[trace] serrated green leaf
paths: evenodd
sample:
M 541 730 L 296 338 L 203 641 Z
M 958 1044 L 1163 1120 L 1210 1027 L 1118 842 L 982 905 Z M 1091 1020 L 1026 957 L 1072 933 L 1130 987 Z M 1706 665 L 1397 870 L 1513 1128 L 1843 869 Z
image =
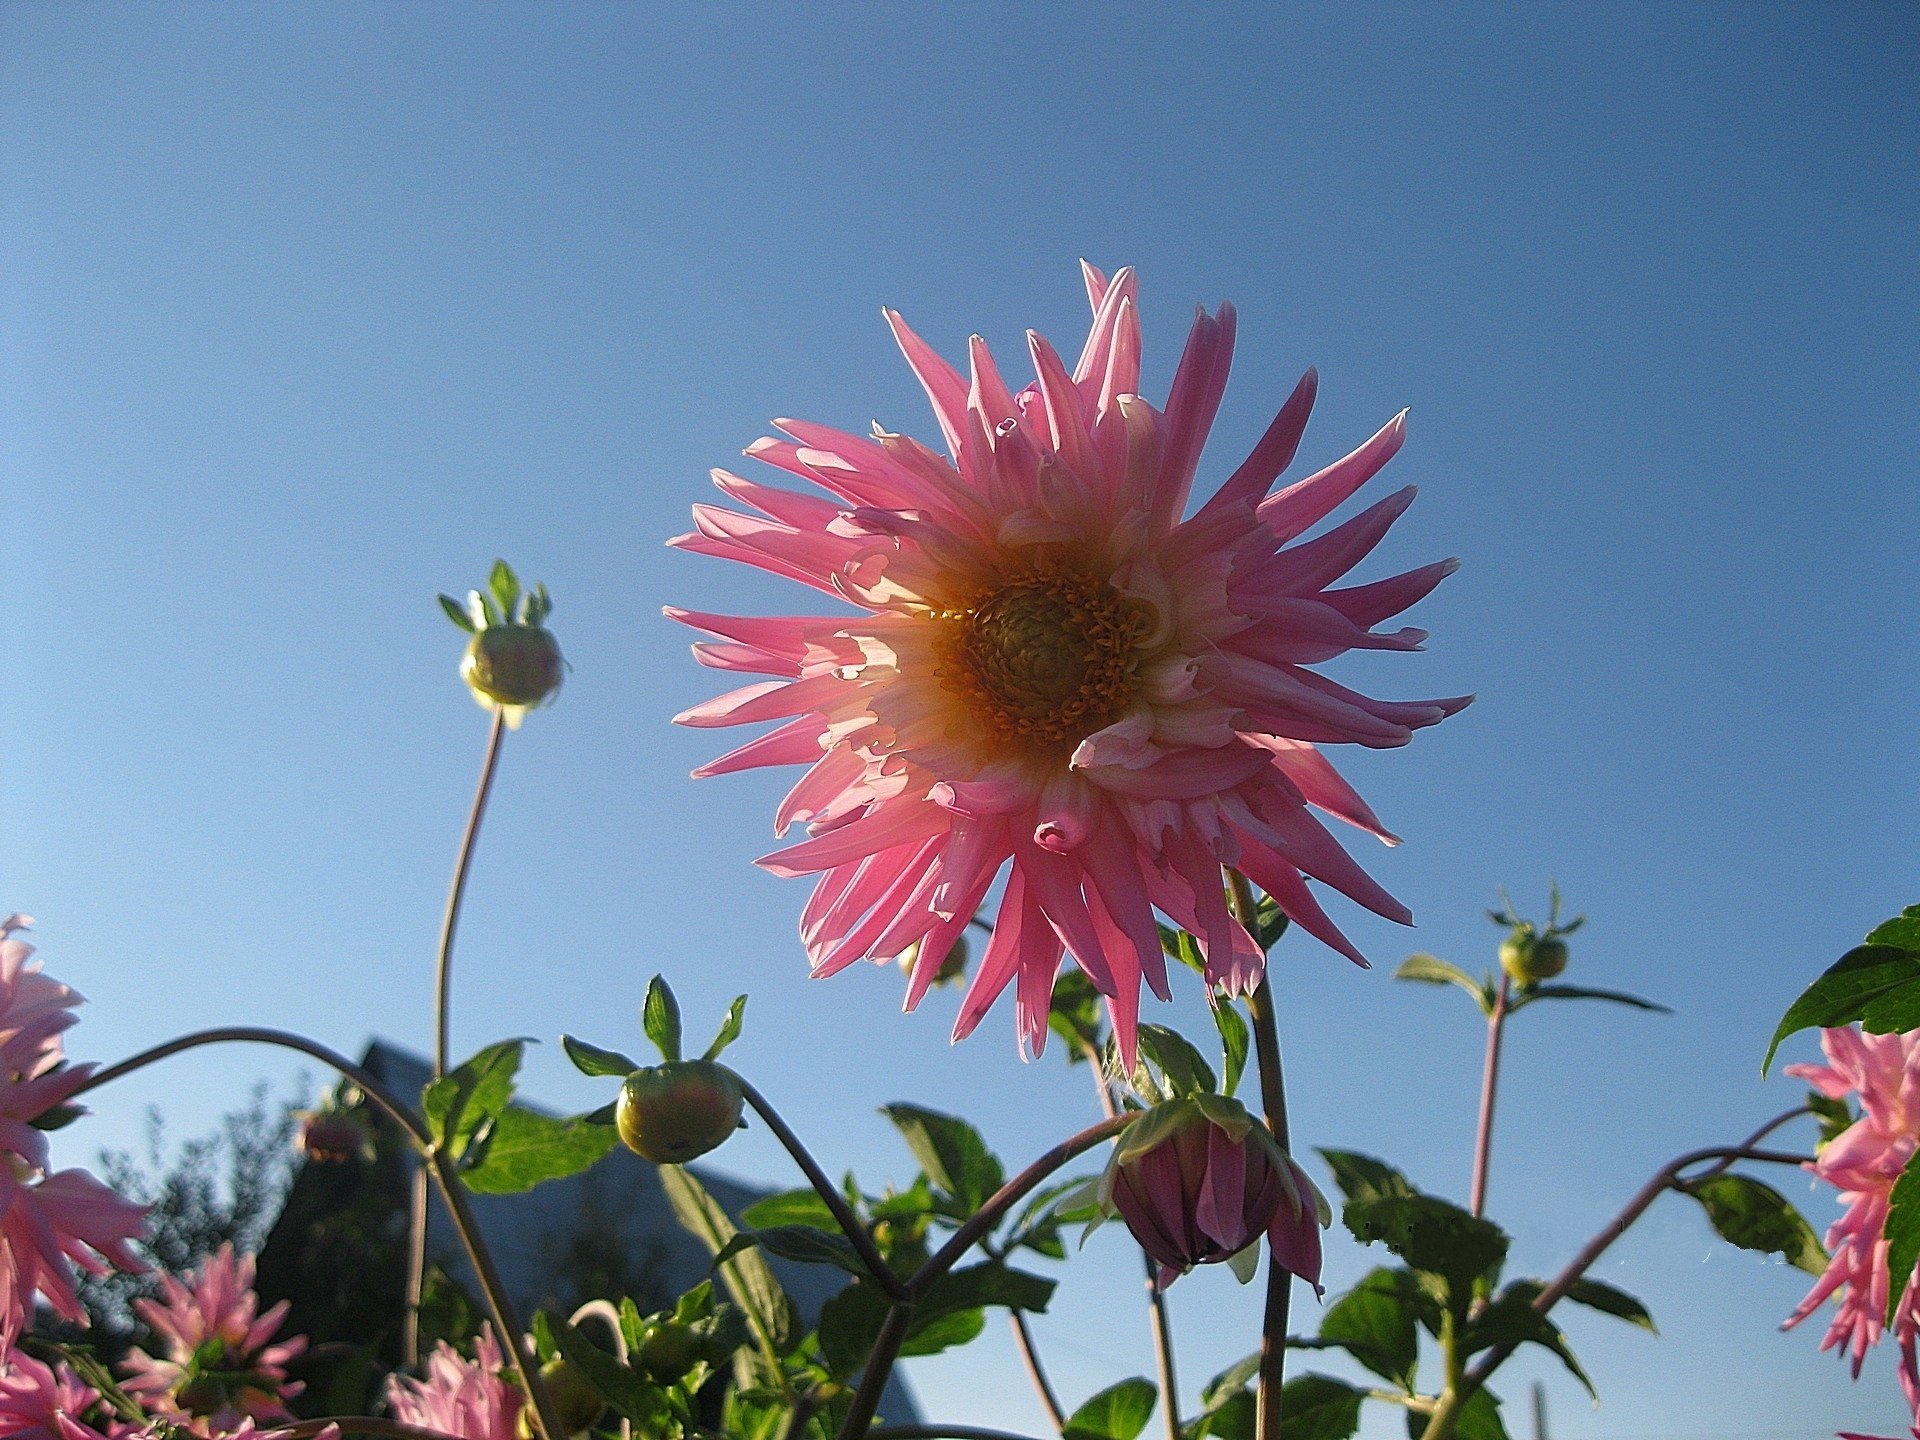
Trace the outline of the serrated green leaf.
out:
M 1234 999 L 1226 996 L 1213 998 L 1210 1011 L 1223 1045 L 1222 1093 L 1230 1097 L 1235 1094 L 1245 1066 L 1250 1047 L 1250 1030 Z
M 1471 1292 L 1476 1281 L 1494 1272 L 1504 1260 L 1509 1240 L 1497 1225 L 1436 1197 L 1417 1194 L 1348 1201 L 1343 1217 L 1349 1230 L 1363 1243 L 1380 1242 L 1414 1269 L 1444 1279 L 1456 1304 Z
M 464 632 L 475 633 L 475 624 L 462 603 L 449 595 L 442 593 L 437 596 L 439 604 L 450 620 Z
M 1762 1070 L 1765 1075 L 1780 1044 L 1789 1036 L 1809 1028 L 1838 1028 L 1862 1019 L 1871 1003 L 1889 992 L 1920 979 L 1920 954 L 1894 946 L 1870 944 L 1851 949 L 1808 986 L 1782 1017 L 1767 1048 Z
M 1073 1411 L 1062 1431 L 1063 1440 L 1136 1440 L 1150 1419 L 1158 1400 L 1157 1388 L 1144 1378 L 1133 1377 L 1101 1390 Z
M 811 1187 L 778 1193 L 765 1198 L 746 1208 L 741 1217 L 746 1224 L 758 1229 L 784 1225 L 809 1225 L 826 1230 L 832 1229 L 836 1222 L 832 1211 Z
M 1575 1282 L 1565 1295 L 1566 1299 L 1623 1320 L 1657 1334 L 1657 1328 L 1644 1304 L 1635 1297 L 1602 1282 L 1584 1279 Z M 1534 1279 L 1523 1279 L 1510 1282 L 1507 1292 L 1520 1296 L 1531 1306 L 1545 1287 L 1542 1281 Z
M 615 1147 L 619 1137 L 614 1129 L 589 1123 L 584 1117 L 557 1118 L 519 1107 L 508 1107 L 494 1122 L 483 1157 L 463 1172 L 463 1180 L 474 1192 L 491 1194 L 522 1193 L 544 1182 L 578 1174 L 592 1167 Z
M 1322 1148 L 1317 1151 L 1332 1170 L 1336 1184 L 1348 1201 L 1368 1200 L 1390 1195 L 1406 1196 L 1418 1193 L 1402 1173 L 1382 1161 L 1358 1152 Z
M 1158 1024 L 1142 1023 L 1137 1028 L 1140 1053 L 1162 1072 L 1168 1081 L 1174 1097 L 1213 1093 L 1216 1088 L 1216 1079 L 1211 1069 L 1195 1047 L 1177 1032 Z
M 1358 1429 L 1360 1407 L 1367 1393 L 1347 1383 L 1319 1373 L 1309 1373 L 1286 1382 L 1281 1391 L 1281 1440 L 1348 1440 Z
M 802 1332 L 795 1307 L 758 1251 L 751 1250 L 732 1256 L 720 1269 L 722 1281 L 732 1299 L 745 1313 L 758 1343 L 771 1355 L 788 1355 Z M 657 1170 L 663 1190 L 680 1223 L 706 1245 L 710 1254 L 718 1254 L 738 1231 L 711 1194 L 682 1166 L 663 1165 Z
M 1866 937 L 1865 944 L 1872 946 L 1886 946 L 1920 953 L 1920 906 L 1908 906 L 1897 916 L 1876 926 Z
M 880 1112 L 898 1128 L 933 1185 L 953 1199 L 959 1215 L 971 1215 L 1005 1182 L 1002 1167 L 973 1126 L 961 1119 L 900 1102 L 881 1107 Z
M 1454 984 L 1469 993 L 1484 1013 L 1490 1013 L 1494 1000 L 1487 987 L 1459 967 L 1431 954 L 1417 953 L 1407 957 L 1395 972 L 1395 979 L 1434 984 Z
M 1382 1267 L 1372 1271 L 1324 1312 L 1318 1337 L 1346 1348 L 1363 1366 L 1411 1394 L 1414 1388 L 1418 1354 L 1418 1310 L 1431 1304 L 1410 1273 Z
M 1891 1328 L 1907 1283 L 1920 1256 L 1920 1162 L 1920 1151 L 1910 1159 L 1896 1180 L 1890 1194 L 1888 1216 L 1883 1232 L 1888 1244 L 1889 1292 L 1885 1324 Z
M 1201 1391 L 1202 1406 L 1209 1409 L 1216 1407 L 1234 1394 L 1244 1390 L 1255 1378 L 1259 1370 L 1260 1356 L 1257 1351 L 1244 1357 L 1233 1365 L 1215 1375 Z
M 869 1271 L 843 1235 L 806 1224 L 786 1224 L 738 1232 L 715 1257 L 715 1265 L 725 1264 L 734 1255 L 755 1245 L 761 1246 L 776 1255 L 799 1263 L 833 1265 L 856 1277 L 868 1276 Z
M 1751 1177 L 1730 1172 L 1682 1184 L 1679 1188 L 1700 1202 L 1716 1232 L 1733 1245 L 1756 1252 L 1782 1255 L 1789 1263 L 1816 1276 L 1823 1274 L 1828 1257 L 1809 1223 L 1778 1191 Z
M 1547 1317 L 1533 1309 L 1530 1296 L 1510 1288 L 1479 1310 L 1469 1323 L 1464 1334 L 1464 1350 L 1467 1356 L 1502 1345 L 1536 1344 L 1556 1355 L 1593 1398 L 1597 1400 L 1597 1392 L 1565 1341 L 1565 1337 Z
M 561 1040 L 563 1049 L 571 1062 L 581 1073 L 595 1077 L 616 1076 L 623 1077 L 642 1067 L 629 1057 L 617 1051 L 602 1048 L 563 1033 Z
M 657 975 L 650 981 L 643 1004 L 643 1030 L 660 1051 L 666 1062 L 673 1063 L 682 1060 L 682 1040 L 680 1011 L 672 992 L 662 976 Z
M 728 1008 L 722 1024 L 715 1038 L 706 1050 L 702 1058 L 709 1061 L 717 1059 L 725 1050 L 742 1033 L 744 1009 L 748 996 L 742 995 L 735 998 Z
M 1492 1392 L 1482 1387 L 1463 1404 L 1455 1419 L 1454 1432 L 1455 1440 L 1510 1440 L 1499 1413 L 1500 1402 Z M 1423 1430 L 1427 1417 L 1409 1414 L 1410 1430 L 1416 1423 Z
M 489 1045 L 439 1079 L 429 1082 L 422 1094 L 422 1115 L 437 1146 L 456 1164 L 465 1158 L 469 1147 L 509 1104 L 514 1090 L 514 1078 L 521 1063 L 526 1039 L 513 1039 Z

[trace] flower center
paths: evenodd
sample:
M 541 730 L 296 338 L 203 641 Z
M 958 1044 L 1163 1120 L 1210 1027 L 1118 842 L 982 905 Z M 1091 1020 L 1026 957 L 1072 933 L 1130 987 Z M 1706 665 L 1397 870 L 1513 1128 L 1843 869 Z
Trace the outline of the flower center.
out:
M 943 613 L 949 627 L 938 675 L 997 739 L 1022 741 L 1050 749 L 1071 745 L 1120 718 L 1137 688 L 1140 640 L 1152 629 L 1147 605 L 1088 575 L 1062 567 L 1028 575 L 979 592 L 968 603 Z

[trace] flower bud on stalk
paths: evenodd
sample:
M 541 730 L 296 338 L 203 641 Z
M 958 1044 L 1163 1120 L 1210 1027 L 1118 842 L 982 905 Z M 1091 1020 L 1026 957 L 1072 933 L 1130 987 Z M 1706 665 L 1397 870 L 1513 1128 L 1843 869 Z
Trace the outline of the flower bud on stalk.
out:
M 1237 1100 L 1208 1093 L 1166 1102 L 1149 1110 L 1124 1132 L 1101 1183 L 1103 1209 L 1118 1213 L 1138 1243 L 1159 1267 L 1157 1282 L 1162 1289 L 1195 1265 L 1228 1260 L 1244 1284 L 1257 1268 L 1257 1241 L 1265 1234 L 1277 1264 L 1321 1290 L 1320 1228 L 1331 1222 L 1330 1208 L 1306 1174 Z
M 709 1060 L 675 1061 L 636 1070 L 628 1076 L 616 1103 L 615 1122 L 622 1140 L 632 1151 L 655 1163 L 683 1164 L 717 1147 L 740 1127 L 744 1098 L 738 1081 L 727 1068 Z
M 553 1401 L 555 1412 L 564 1433 L 568 1436 L 583 1435 L 602 1419 L 608 1407 L 600 1392 L 579 1368 L 563 1357 L 555 1357 L 541 1366 L 540 1377 Z M 521 1409 L 517 1422 L 517 1433 L 524 1440 L 534 1440 L 533 1410 L 529 1406 Z
M 460 662 L 460 674 L 481 708 L 500 711 L 508 727 L 517 729 L 528 711 L 552 699 L 564 679 L 565 662 L 555 638 L 544 626 L 553 606 L 544 584 L 523 591 L 512 568 L 496 559 L 486 591 L 471 590 L 464 605 L 447 594 L 438 598 L 449 619 L 472 636 Z
M 1516 926 L 1500 947 L 1499 956 L 1503 970 L 1516 985 L 1526 988 L 1560 975 L 1568 965 L 1569 953 L 1566 943 L 1550 928 L 1544 935 L 1536 933 L 1533 924 L 1523 921 Z

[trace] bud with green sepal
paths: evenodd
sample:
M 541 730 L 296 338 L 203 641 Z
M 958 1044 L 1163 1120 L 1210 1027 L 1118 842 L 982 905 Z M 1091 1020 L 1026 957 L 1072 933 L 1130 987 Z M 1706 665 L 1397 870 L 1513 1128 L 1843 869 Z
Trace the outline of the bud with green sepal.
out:
M 562 684 L 566 664 L 554 636 L 544 627 L 553 605 L 544 583 L 524 591 L 510 565 L 496 559 L 486 589 L 470 591 L 464 604 L 443 593 L 437 598 L 448 617 L 471 637 L 461 661 L 460 674 L 479 705 L 491 711 L 498 711 L 509 728 L 517 728 L 530 710 L 550 701 Z
M 1569 959 L 1569 951 L 1564 938 L 1579 929 L 1586 919 L 1583 915 L 1563 924 L 1560 920 L 1561 896 L 1556 883 L 1552 883 L 1550 891 L 1550 915 L 1544 927 L 1514 915 L 1511 900 L 1502 892 L 1504 909 L 1488 913 L 1494 923 L 1508 928 L 1509 932 L 1498 950 L 1501 967 L 1512 982 L 1525 991 L 1564 973 Z
M 563 1357 L 555 1356 L 540 1366 L 540 1378 L 553 1402 L 554 1412 L 566 1436 L 586 1435 L 605 1415 L 609 1406 L 601 1392 L 577 1365 Z M 523 1407 L 518 1417 L 517 1432 L 522 1440 L 537 1440 L 531 1407 Z
M 746 996 L 734 999 L 716 1036 L 699 1060 L 682 1059 L 680 1009 L 664 979 L 656 975 L 649 985 L 642 1011 L 643 1029 L 661 1053 L 663 1064 L 641 1067 L 623 1055 L 563 1036 L 563 1047 L 578 1069 L 593 1076 L 624 1074 L 623 1086 L 610 1116 L 627 1148 L 655 1163 L 683 1164 L 717 1147 L 735 1130 L 743 1127 L 744 1092 L 737 1076 L 717 1059 L 741 1032 Z

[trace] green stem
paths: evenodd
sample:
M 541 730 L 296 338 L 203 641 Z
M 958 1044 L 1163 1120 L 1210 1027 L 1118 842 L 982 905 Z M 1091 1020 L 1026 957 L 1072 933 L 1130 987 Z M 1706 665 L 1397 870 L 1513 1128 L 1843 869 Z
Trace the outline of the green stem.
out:
M 839 1440 L 860 1440 L 867 1435 L 892 1368 L 904 1343 L 913 1313 L 913 1301 L 895 1301 L 886 1315 L 839 1433 Z
M 550 1393 L 525 1351 L 524 1334 L 510 1298 L 491 1259 L 461 1183 L 448 1162 L 438 1152 L 423 1121 L 367 1071 L 328 1048 L 297 1034 L 264 1027 L 232 1026 L 199 1031 L 164 1042 L 94 1074 L 74 1092 L 76 1097 L 173 1055 L 205 1045 L 237 1042 L 269 1044 L 306 1054 L 350 1080 L 408 1136 L 437 1183 L 480 1282 L 492 1319 L 511 1355 L 519 1380 L 531 1400 L 541 1440 L 565 1440 Z
M 1037 1348 L 1023 1312 L 1012 1308 L 1008 1313 L 1017 1348 L 1030 1381 L 1056 1433 L 1064 1434 L 1067 1417 L 1041 1363 Z M 870 1432 L 869 1440 L 877 1432 Z
M 1470 1205 L 1471 1213 L 1476 1217 L 1484 1214 L 1495 1106 L 1504 1022 L 1509 1012 L 1510 978 L 1502 973 L 1493 1009 L 1488 1016 L 1488 1031 L 1477 1125 Z
M 1281 1430 L 1287 1331 L 1289 1323 L 1292 1275 L 1269 1254 L 1256 1400 L 1256 1440 L 1279 1440 Z M 1267 967 L 1263 966 L 1261 980 L 1248 1001 L 1265 1118 L 1270 1132 L 1283 1150 L 1291 1148 L 1284 1080 L 1271 985 Z M 1258 942 L 1257 906 L 1249 880 L 1229 866 L 1225 870 L 1232 916 Z

